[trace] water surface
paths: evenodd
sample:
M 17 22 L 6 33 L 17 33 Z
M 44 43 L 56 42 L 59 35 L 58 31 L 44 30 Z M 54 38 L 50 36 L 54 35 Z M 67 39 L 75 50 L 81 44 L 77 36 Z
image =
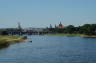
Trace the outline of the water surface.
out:
M 56 36 L 28 36 L 28 40 L 32 40 L 34 42 L 30 43 L 32 42 L 26 42 L 14 44 L 8 47 L 9 48 L 1 49 L 0 52 L 0 63 L 96 63 L 96 39 L 92 38 L 88 38 L 76 37 L 72 37 Z

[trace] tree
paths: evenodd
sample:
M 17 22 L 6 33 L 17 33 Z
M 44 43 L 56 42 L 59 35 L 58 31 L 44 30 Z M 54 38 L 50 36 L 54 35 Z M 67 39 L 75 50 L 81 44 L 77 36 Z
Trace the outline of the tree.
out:
M 0 34 L 3 35 L 8 35 L 8 32 L 5 30 L 1 31 L 0 30 Z
M 65 28 L 65 29 L 67 33 L 74 33 L 75 31 L 75 27 L 72 25 L 70 25 Z

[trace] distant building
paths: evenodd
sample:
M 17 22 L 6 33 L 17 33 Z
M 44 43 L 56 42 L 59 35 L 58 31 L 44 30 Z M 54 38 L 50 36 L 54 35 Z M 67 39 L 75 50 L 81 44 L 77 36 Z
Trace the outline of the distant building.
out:
M 22 30 L 22 28 L 20 22 L 18 22 L 18 29 L 21 30 Z
M 50 28 L 52 28 L 52 25 L 50 23 Z
M 60 23 L 57 27 L 56 25 L 55 28 L 64 28 L 64 27 L 60 21 Z

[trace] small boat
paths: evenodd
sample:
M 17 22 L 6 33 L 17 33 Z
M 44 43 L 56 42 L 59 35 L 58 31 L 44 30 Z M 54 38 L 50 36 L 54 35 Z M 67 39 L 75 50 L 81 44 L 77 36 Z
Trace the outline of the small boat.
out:
M 32 42 L 32 40 L 31 40 L 28 42 Z

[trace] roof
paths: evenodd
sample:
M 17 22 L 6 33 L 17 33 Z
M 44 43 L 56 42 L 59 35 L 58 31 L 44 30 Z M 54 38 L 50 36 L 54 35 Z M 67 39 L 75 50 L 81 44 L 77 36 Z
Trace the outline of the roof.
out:
M 57 26 L 57 28 L 64 28 L 63 24 L 62 26 Z

